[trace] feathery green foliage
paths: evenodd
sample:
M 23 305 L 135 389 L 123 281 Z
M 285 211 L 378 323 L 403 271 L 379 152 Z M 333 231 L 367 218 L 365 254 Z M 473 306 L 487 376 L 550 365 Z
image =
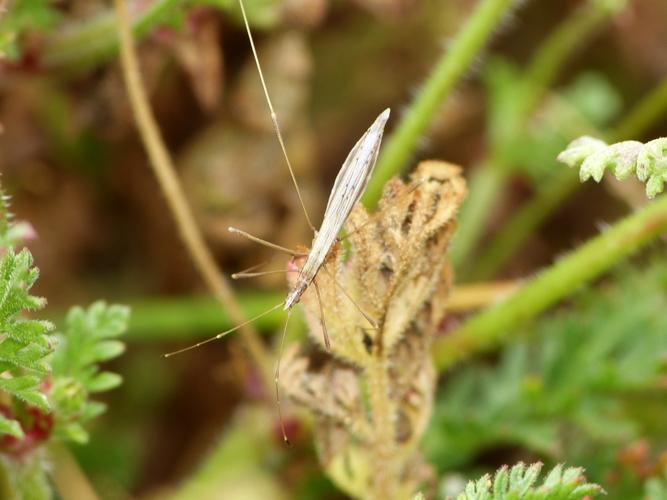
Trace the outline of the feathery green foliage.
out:
M 22 34 L 27 31 L 33 29 L 45 29 L 53 25 L 57 20 L 59 16 L 51 1 L 47 0 L 9 0 L 9 5 L 5 7 L 7 12 L 0 12 L 0 59 L 5 57 L 11 60 L 17 59 L 21 54 L 19 40 Z
M 100 371 L 98 364 L 118 356 L 124 349 L 123 344 L 114 339 L 125 331 L 128 319 L 128 308 L 121 306 L 108 306 L 102 302 L 95 303 L 86 310 L 76 307 L 69 310 L 66 332 L 49 335 L 54 326 L 49 321 L 29 319 L 26 314 L 44 308 L 46 299 L 29 294 L 39 274 L 30 252 L 25 248 L 17 252 L 14 248 L 32 231 L 28 225 L 13 223 L 9 211 L 8 198 L 0 192 L 0 371 L 0 394 L 4 403 L 0 406 L 0 498 L 48 499 L 52 496 L 47 478 L 48 464 L 42 444 L 55 437 L 81 443 L 86 441 L 88 436 L 83 425 L 104 411 L 104 404 L 88 400 L 91 394 L 112 389 L 120 384 L 121 378 L 112 372 Z
M 430 430 L 425 441 L 426 452 L 441 469 L 464 466 L 482 452 L 500 446 L 516 446 L 555 460 L 561 460 L 566 450 L 569 460 L 576 460 L 591 471 L 586 461 L 614 460 L 615 450 L 632 440 L 660 430 L 646 430 L 648 414 L 633 410 L 656 390 L 665 371 L 664 353 L 667 349 L 667 317 L 662 313 L 667 307 L 667 264 L 658 259 L 644 269 L 626 269 L 618 273 L 612 282 L 578 295 L 571 309 L 546 318 L 532 327 L 534 336 L 505 348 L 496 367 L 468 366 L 452 378 L 440 396 Z M 667 400 L 655 403 L 667 410 Z M 591 457 L 590 449 L 598 449 L 598 457 Z M 602 480 L 603 470 L 595 480 Z
M 24 318 L 25 313 L 42 309 L 46 302 L 44 298 L 31 295 L 30 290 L 39 275 L 38 269 L 33 266 L 33 260 L 29 251 L 24 249 L 17 253 L 11 245 L 16 242 L 21 233 L 20 228 L 10 222 L 8 199 L 0 192 L 0 373 L 5 374 L 0 380 L 0 390 L 9 395 L 12 399 L 35 407 L 42 411 L 49 411 L 49 406 L 41 386 L 50 369 L 45 357 L 52 351 L 52 343 L 47 334 L 54 326 L 49 322 Z M 8 434 L 16 438 L 22 438 L 25 434 L 15 414 L 21 410 L 13 404 L 0 407 L 0 435 Z
M 639 180 L 646 183 L 646 193 L 649 198 L 653 198 L 664 190 L 664 182 L 667 182 L 667 138 L 659 138 L 646 143 L 631 140 L 608 144 L 601 140 L 588 136 L 583 136 L 571 142 L 565 150 L 558 155 L 559 160 L 571 167 L 578 167 L 582 182 L 592 177 L 596 182 L 600 182 L 606 169 L 612 169 L 617 179 L 622 180 L 634 173 Z
M 574 500 L 594 497 L 603 493 L 602 488 L 595 484 L 586 483 L 581 468 L 564 468 L 559 464 L 551 470 L 541 484 L 536 484 L 542 467 L 542 463 L 536 463 L 529 466 L 519 463 L 509 469 L 505 466 L 498 470 L 492 480 L 488 474 L 476 481 L 468 483 L 463 493 L 459 494 L 456 500 Z
M 125 332 L 129 316 L 129 310 L 126 306 L 113 305 L 109 306 L 100 301 L 93 304 L 86 310 L 75 306 L 68 312 L 66 332 L 57 334 L 58 346 L 52 358 L 52 365 L 54 382 L 50 395 L 56 417 L 55 435 L 79 442 L 86 442 L 88 437 L 82 425 L 103 412 L 106 407 L 101 403 L 89 400 L 90 394 L 109 390 L 119 386 L 122 380 L 119 375 L 106 371 L 100 371 L 98 363 L 115 358 L 124 351 L 124 344 L 114 339 Z

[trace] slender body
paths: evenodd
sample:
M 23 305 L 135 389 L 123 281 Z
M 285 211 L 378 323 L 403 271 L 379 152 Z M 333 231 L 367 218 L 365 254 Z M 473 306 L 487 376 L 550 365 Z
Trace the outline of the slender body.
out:
M 377 159 L 385 125 L 390 115 L 390 108 L 383 111 L 350 151 L 337 176 L 330 194 L 320 230 L 316 232 L 310 251 L 293 288 L 289 292 L 284 303 L 284 310 L 291 309 L 299 300 L 302 295 L 312 282 L 320 269 L 335 242 L 336 238 L 352 209 L 363 193 L 372 174 Z

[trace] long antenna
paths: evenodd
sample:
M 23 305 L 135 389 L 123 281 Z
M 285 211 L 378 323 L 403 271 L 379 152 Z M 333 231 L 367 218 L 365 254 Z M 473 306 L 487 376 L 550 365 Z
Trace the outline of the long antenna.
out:
M 275 395 L 281 429 L 283 440 L 286 444 L 290 444 L 286 431 L 283 416 L 281 403 L 279 382 L 280 376 L 280 364 L 283 352 L 287 329 L 292 310 L 290 308 L 287 312 L 287 316 L 283 330 L 279 346 L 279 355 L 277 360 L 274 379 L 275 387 Z
M 187 347 L 162 355 L 166 358 L 197 348 L 203 345 L 219 339 L 260 318 L 265 316 L 283 306 L 284 302 L 281 302 L 275 306 L 252 318 L 242 323 L 241 323 L 230 329 L 222 332 L 210 338 Z
M 291 163 L 288 156 L 283 138 L 267 87 L 261 67 L 245 10 L 243 0 L 238 0 L 250 44 L 263 89 L 268 105 L 272 122 L 279 141 L 282 152 L 304 213 L 308 224 L 312 231 L 317 232 L 310 219 L 297 182 Z

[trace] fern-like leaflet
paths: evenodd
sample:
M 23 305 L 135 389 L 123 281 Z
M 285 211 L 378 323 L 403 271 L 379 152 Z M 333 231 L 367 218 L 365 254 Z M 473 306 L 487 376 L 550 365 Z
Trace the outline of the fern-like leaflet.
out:
M 586 483 L 582 468 L 563 468 L 562 464 L 554 467 L 547 475 L 541 484 L 537 483 L 542 467 L 542 463 L 537 463 L 527 466 L 521 462 L 510 468 L 504 466 L 495 473 L 493 480 L 488 474 L 477 480 L 469 482 L 462 493 L 457 496 L 457 500 L 578 500 L 587 499 L 605 493 L 599 485 Z
M 578 167 L 580 171 L 580 177 L 583 182 L 591 177 L 597 182 L 601 180 L 606 169 L 611 169 L 619 180 L 624 179 L 634 173 L 639 180 L 646 183 L 646 193 L 649 198 L 653 198 L 663 191 L 665 182 L 667 182 L 667 138 L 659 138 L 646 143 L 635 141 L 623 141 L 609 145 L 603 141 L 589 136 L 583 136 L 571 142 L 565 150 L 558 155 L 557 159 L 571 167 Z
M 48 332 L 53 329 L 53 325 L 47 321 L 25 318 L 26 313 L 42 309 L 47 301 L 43 298 L 31 295 L 30 290 L 38 278 L 39 270 L 33 266 L 32 254 L 26 249 L 16 252 L 13 247 L 22 234 L 22 225 L 12 224 L 7 197 L 0 193 L 0 374 L 0 391 L 9 396 L 0 407 L 0 435 L 6 435 L 0 442 L 0 448 L 16 451 L 18 440 L 24 438 L 24 429 L 17 416 L 26 411 L 22 406 L 28 405 L 44 412 L 49 411 L 49 405 L 42 386 L 50 368 L 46 358 L 53 349 Z

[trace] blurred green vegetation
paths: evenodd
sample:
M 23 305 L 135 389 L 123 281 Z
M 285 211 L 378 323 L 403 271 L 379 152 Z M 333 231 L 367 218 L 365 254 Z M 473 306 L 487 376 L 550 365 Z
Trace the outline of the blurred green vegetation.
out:
M 596 287 L 574 294 L 568 307 L 538 321 L 523 331 L 520 339 L 500 351 L 496 359 L 470 364 L 450 378 L 440 395 L 430 432 L 425 441 L 425 451 L 443 472 L 473 464 L 476 457 L 498 450 L 524 449 L 551 463 L 566 461 L 585 467 L 588 479 L 605 485 L 610 498 L 629 498 L 639 493 L 651 469 L 659 475 L 667 436 L 664 425 L 667 399 L 663 397 L 665 376 L 667 372 L 667 320 L 660 312 L 667 304 L 667 266 L 661 255 L 657 255 L 644 264 L 624 267 Z M 640 442 L 650 443 L 637 463 L 624 461 L 622 450 Z
M 427 497 L 457 496 L 469 481 L 519 462 L 582 467 L 587 481 L 602 485 L 610 498 L 667 498 L 667 323 L 667 263 L 662 235 L 667 224 L 667 199 L 647 200 L 640 181 L 604 179 L 600 185 L 579 184 L 576 171 L 556 162 L 556 157 L 575 137 L 589 135 L 611 143 L 634 140 L 646 143 L 667 134 L 667 6 L 663 0 L 498 1 L 246 0 L 261 55 L 278 46 L 282 54 L 263 57 L 267 79 L 310 212 L 319 215 L 342 158 L 379 109 L 394 108 L 378 169 L 364 200 L 372 207 L 387 179 L 410 169 L 419 158 L 434 157 L 463 165 L 470 192 L 450 254 L 457 282 L 525 278 L 528 284 L 513 297 L 478 313 L 449 315 L 433 351 L 442 370 L 433 418 L 422 449 L 436 472 L 423 491 Z M 1 493 L 19 498 L 88 498 L 93 490 L 101 498 L 343 498 L 317 464 L 309 418 L 287 406 L 286 421 L 294 446 L 281 444 L 272 390 L 266 392 L 236 336 L 167 362 L 161 354 L 230 327 L 229 316 L 207 295 L 183 249 L 137 136 L 117 61 L 118 39 L 113 10 L 102 0 L 0 0 L 0 183 L 12 199 L 13 220 L 3 197 L 1 236 L 0 365 Z M 236 0 L 155 0 L 130 3 L 146 88 L 201 226 L 223 269 L 229 272 L 270 260 L 265 269 L 282 270 L 285 261 L 226 233 L 232 224 L 284 245 L 308 244 L 310 235 L 291 191 L 252 63 Z M 277 274 L 235 286 L 244 312 L 251 317 L 281 301 L 285 278 Z M 276 312 L 256 322 L 271 349 L 284 317 Z M 466 498 L 487 498 L 488 477 L 478 481 Z M 290 325 L 290 339 L 304 337 L 304 323 L 295 317 Z M 114 339 L 128 322 L 127 351 Z M 75 303 L 94 303 L 89 309 L 69 308 Z M 665 180 L 662 162 L 655 177 Z M 101 299 L 131 307 L 106 306 Z

